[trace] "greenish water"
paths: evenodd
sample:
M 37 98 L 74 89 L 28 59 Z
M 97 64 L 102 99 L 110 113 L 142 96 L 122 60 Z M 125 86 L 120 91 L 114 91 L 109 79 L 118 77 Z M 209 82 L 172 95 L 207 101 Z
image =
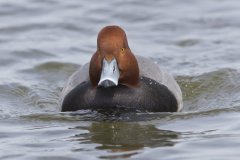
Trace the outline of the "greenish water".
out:
M 0 5 L 0 102 L 0 160 L 49 160 L 121 159 L 152 160 L 158 159 L 171 160 L 190 160 L 201 159 L 212 160 L 239 159 L 240 139 L 240 39 L 240 18 L 240 2 L 236 0 L 198 0 L 141 1 L 131 0 L 123 2 L 119 0 L 115 1 L 83 1 L 71 0 L 67 1 L 47 0 L 38 1 L 34 0 L 1 0 Z M 126 31 L 132 51 L 136 54 L 148 57 L 170 72 L 175 76 L 183 91 L 184 109 L 181 113 L 123 113 L 118 111 L 106 114 L 87 110 L 83 111 L 64 113 L 59 112 L 59 94 L 69 76 L 82 65 L 89 61 L 96 48 L 96 35 L 104 25 L 115 24 L 122 26 Z

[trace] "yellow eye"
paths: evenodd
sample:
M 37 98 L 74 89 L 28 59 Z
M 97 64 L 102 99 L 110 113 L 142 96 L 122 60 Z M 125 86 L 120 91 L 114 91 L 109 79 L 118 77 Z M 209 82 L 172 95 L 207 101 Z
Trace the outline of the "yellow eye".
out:
M 121 48 L 121 49 L 122 54 L 125 50 L 125 48 Z

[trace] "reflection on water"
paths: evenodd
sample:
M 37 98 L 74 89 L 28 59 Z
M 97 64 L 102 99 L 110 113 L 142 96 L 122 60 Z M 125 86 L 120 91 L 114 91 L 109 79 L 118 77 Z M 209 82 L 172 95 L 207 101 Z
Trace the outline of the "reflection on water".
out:
M 141 125 L 137 123 L 117 122 L 108 122 L 100 123 L 96 122 L 91 124 L 88 128 L 79 126 L 71 129 L 78 130 L 88 130 L 88 133 L 81 134 L 77 134 L 69 139 L 71 140 L 78 141 L 85 144 L 88 143 L 93 143 L 100 144 L 94 149 L 101 150 L 106 150 L 115 153 L 120 153 L 124 157 L 131 156 L 138 153 L 138 151 L 147 147 L 153 148 L 158 147 L 164 146 L 165 147 L 170 146 L 174 146 L 178 137 L 181 134 L 176 132 L 165 130 L 161 130 L 157 129 L 154 125 Z

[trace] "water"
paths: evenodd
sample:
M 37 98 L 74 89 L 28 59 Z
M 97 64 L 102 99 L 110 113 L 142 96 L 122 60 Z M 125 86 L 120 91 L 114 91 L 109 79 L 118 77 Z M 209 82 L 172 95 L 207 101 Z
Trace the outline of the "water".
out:
M 84 1 L 70 0 L 66 1 L 48 0 L 0 0 L 0 7 L 0 101 L 0 160 L 7 160 L 45 160 L 114 159 L 153 160 L 157 159 L 174 160 L 190 160 L 194 159 L 219 160 L 224 159 L 238 160 L 240 155 L 239 151 L 240 147 L 240 40 L 240 2 L 236 0 L 197 0 L 139 1 L 135 0 L 121 1 Z M 135 54 L 141 55 L 150 58 L 163 67 L 173 73 L 182 88 L 184 100 L 184 110 L 180 113 L 123 113 L 118 111 L 107 114 L 89 111 L 81 111 L 73 113 L 63 113 L 59 112 L 58 102 L 59 94 L 68 77 L 79 67 L 90 60 L 91 55 L 96 49 L 96 37 L 99 30 L 108 24 L 116 24 L 124 28 L 128 36 L 130 46 Z

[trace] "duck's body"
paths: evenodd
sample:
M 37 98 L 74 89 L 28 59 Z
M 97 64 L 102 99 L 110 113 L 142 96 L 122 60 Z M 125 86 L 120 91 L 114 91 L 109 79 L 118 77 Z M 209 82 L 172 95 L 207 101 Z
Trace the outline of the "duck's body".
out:
M 63 90 L 61 97 L 61 111 L 74 111 L 84 109 L 104 109 L 118 107 L 135 111 L 170 112 L 180 111 L 182 108 L 182 94 L 180 88 L 172 76 L 160 68 L 159 66 L 149 59 L 133 55 L 128 47 L 128 44 L 125 44 L 126 52 L 124 49 L 124 55 L 116 53 L 108 54 L 112 48 L 107 47 L 107 53 L 103 48 L 100 55 L 97 51 L 92 57 L 91 62 L 83 66 L 70 77 Z M 102 45 L 111 45 L 114 40 L 111 36 L 116 32 L 125 32 L 120 28 L 115 26 L 111 26 L 103 29 L 100 33 L 98 39 L 98 46 L 101 50 Z M 102 44 L 101 36 L 110 29 L 111 31 L 110 38 L 112 42 L 106 43 L 105 39 Z M 103 74 L 103 68 L 110 68 L 114 69 L 108 73 Z M 117 81 L 114 80 L 114 76 L 118 77 Z M 118 46 L 118 42 L 114 43 L 113 45 Z M 113 78 L 108 75 L 113 73 Z M 116 67 L 118 72 L 115 73 Z M 129 69 L 131 73 L 127 73 Z M 112 61 L 116 59 L 115 63 Z M 106 63 L 107 67 L 103 65 Z

